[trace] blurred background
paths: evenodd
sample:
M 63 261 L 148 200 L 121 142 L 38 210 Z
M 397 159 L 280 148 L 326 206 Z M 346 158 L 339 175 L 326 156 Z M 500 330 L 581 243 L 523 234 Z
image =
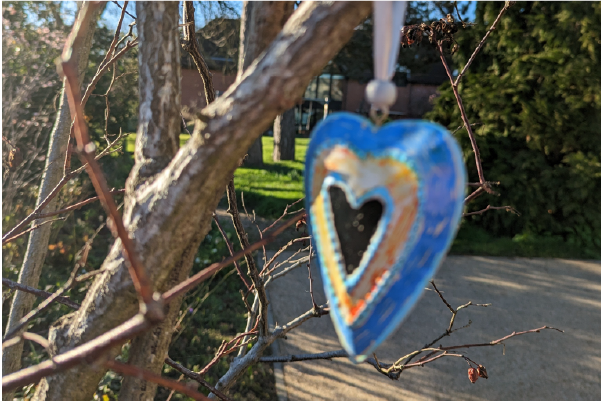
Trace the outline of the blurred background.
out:
M 465 218 L 451 250 L 452 254 L 601 259 L 601 2 L 521 2 L 511 7 L 476 58 L 458 88 L 474 130 L 487 180 L 499 182 L 496 196 L 483 195 L 470 204 L 468 212 L 480 210 L 489 205 L 511 205 L 520 215 L 498 210 Z M 2 2 L 2 229 L 4 234 L 34 209 L 62 84 L 54 66 L 77 12 L 76 2 Z M 329 114 L 345 111 L 366 115 L 370 109 L 364 97 L 364 87 L 373 76 L 372 23 L 370 18 L 357 28 L 351 40 L 308 86 L 303 97 L 276 129 L 292 140 L 275 159 L 273 130 L 267 130 L 261 139 L 259 159 L 236 170 L 235 183 L 248 211 L 267 221 L 280 215 L 287 204 L 303 197 L 304 156 L 313 127 Z M 463 149 L 470 181 L 478 181 L 472 148 L 462 121 L 448 78 L 435 48 L 427 40 L 401 50 L 394 79 L 399 94 L 389 119 L 428 119 L 453 130 Z M 222 341 L 244 328 L 246 310 L 239 300 L 240 281 L 227 279 L 233 271 L 223 271 L 188 295 L 182 307 L 181 326 L 169 355 L 192 368 L 205 365 Z M 123 188 L 132 166 L 138 108 L 137 51 L 135 47 L 118 62 L 111 91 L 106 97 L 113 73 L 102 78 L 84 110 L 91 134 L 100 148 L 107 146 L 104 137 L 115 138 L 122 132 L 127 134 L 120 151 L 100 160 L 111 188 Z M 67 214 L 65 220 L 54 223 L 40 288 L 51 292 L 67 281 L 76 252 L 100 227 L 86 267 L 87 271 L 99 268 L 113 239 L 107 228 L 101 228 L 105 215 L 97 202 Z M 219 96 L 234 83 L 238 66 L 241 2 L 195 2 L 197 37 Z M 446 55 L 455 76 L 465 64 L 503 5 L 497 2 L 441 2 L 410 2 L 405 25 L 429 24 L 451 13 L 466 22 L 454 36 L 457 46 Z M 95 35 L 84 85 L 91 79 L 112 39 L 123 2 L 108 2 Z M 237 386 L 236 399 L 266 399 L 274 396 L 274 381 L 269 364 L 254 367 Z M 182 104 L 192 109 L 205 107 L 203 85 L 190 57 L 182 51 Z M 2 247 L 2 277 L 16 280 L 28 239 L 24 236 Z M 215 226 L 195 258 L 194 273 L 227 254 L 227 249 Z M 69 205 L 95 195 L 86 173 L 70 180 L 59 196 L 62 205 Z M 109 373 L 98 390 L 97 399 L 112 399 L 119 386 L 118 374 Z M 33 331 L 42 331 L 68 309 L 56 304 L 50 312 L 37 317 Z M 225 373 L 229 362 L 223 358 L 207 377 L 209 382 Z M 35 363 L 43 357 L 41 350 L 32 345 L 23 364 Z M 7 316 L 12 292 L 3 288 L 3 324 Z M 77 302 L 82 300 L 87 288 L 84 284 L 69 294 Z M 135 9 L 130 3 L 122 32 L 134 21 Z M 182 124 L 181 144 L 186 142 L 193 127 Z M 188 351 L 201 346 L 198 356 Z M 169 394 L 159 391 L 162 400 Z

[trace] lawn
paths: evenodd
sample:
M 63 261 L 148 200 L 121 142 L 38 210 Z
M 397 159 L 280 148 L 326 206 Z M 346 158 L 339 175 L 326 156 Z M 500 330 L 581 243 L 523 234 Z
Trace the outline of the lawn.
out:
M 253 211 L 260 216 L 268 218 L 276 218 L 280 216 L 287 205 L 299 199 L 304 197 L 303 178 L 305 156 L 309 142 L 309 138 L 296 138 L 295 161 L 289 161 L 273 162 L 272 158 L 273 146 L 273 137 L 262 136 L 264 168 L 242 167 L 238 168 L 234 175 L 238 198 L 244 197 L 245 205 L 249 213 Z M 133 154 L 135 143 L 135 133 L 127 137 L 126 150 Z M 189 135 L 183 133 L 180 137 L 180 145 L 184 144 L 189 139 Z M 301 201 L 295 208 L 304 207 Z M 221 206 L 225 206 L 224 202 Z
M 266 218 L 275 218 L 280 216 L 286 205 L 304 197 L 303 178 L 305 156 L 309 142 L 309 138 L 296 138 L 295 161 L 272 162 L 273 137 L 262 136 L 264 168 L 240 167 L 235 171 L 235 182 L 239 200 L 243 194 L 247 211 Z M 495 236 L 475 225 L 463 222 L 449 253 L 459 255 L 472 255 L 518 257 L 548 257 L 590 259 L 601 259 L 601 253 L 597 250 L 581 248 L 573 244 L 566 243 L 561 237 L 547 237 L 525 234 L 508 237 Z M 129 135 L 127 149 L 132 153 L 135 136 Z M 187 140 L 189 135 L 181 135 L 180 140 L 183 145 Z M 303 201 L 295 207 L 304 207 Z M 226 207 L 225 198 L 220 205 Z

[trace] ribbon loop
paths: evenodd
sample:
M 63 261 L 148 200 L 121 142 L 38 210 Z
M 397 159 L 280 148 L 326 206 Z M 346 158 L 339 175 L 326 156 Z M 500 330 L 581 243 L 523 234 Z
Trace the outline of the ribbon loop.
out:
M 367 100 L 371 103 L 373 108 L 380 110 L 387 117 L 389 107 L 395 103 L 396 99 L 396 87 L 391 81 L 394 75 L 396 66 L 407 5 L 407 2 L 379 1 L 374 3 L 374 11 L 373 15 L 374 21 L 374 75 L 375 79 L 371 81 L 366 89 L 366 94 Z

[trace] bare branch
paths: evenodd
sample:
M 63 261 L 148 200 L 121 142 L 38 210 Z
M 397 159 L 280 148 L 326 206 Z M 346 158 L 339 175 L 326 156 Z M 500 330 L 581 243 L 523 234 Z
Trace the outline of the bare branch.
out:
M 49 292 L 30 287 L 10 280 L 2 277 L 2 285 L 12 289 L 27 292 L 42 298 L 48 298 L 54 295 Z M 76 310 L 79 309 L 80 305 L 68 298 L 60 296 L 61 297 L 56 298 L 55 301 Z
M 27 233 L 37 229 L 46 224 L 64 220 L 67 218 L 56 218 L 58 219 L 48 220 L 44 221 L 25 230 L 9 238 L 3 239 L 2 241 L 2 245 L 3 245 L 12 241 L 26 234 Z
M 163 377 L 145 369 L 111 360 L 112 361 L 105 362 L 105 366 L 116 372 L 124 375 L 136 377 L 159 384 L 160 385 L 167 388 L 173 389 L 194 399 L 202 401 L 208 400 L 208 398 L 201 393 L 194 390 L 188 386 L 177 381 Z
M 213 212 L 213 218 L 225 242 L 229 252 L 232 257 L 234 255 L 234 251 L 233 246 L 219 222 L 217 215 Z M 251 288 L 244 276 L 240 267 L 239 263 L 235 260 L 234 264 L 238 274 L 248 290 L 252 289 Z
M 342 358 L 340 357 L 348 358 L 348 353 L 344 350 L 338 350 L 334 351 L 328 351 L 319 353 L 309 354 L 288 355 L 284 356 L 276 356 L 260 357 L 259 362 L 269 363 L 286 362 L 291 362 L 311 360 L 325 359 L 329 360 L 333 358 Z
M 239 259 L 243 256 L 252 252 L 260 248 L 265 244 L 269 243 L 276 239 L 278 235 L 293 224 L 303 216 L 298 216 L 291 219 L 278 228 L 272 235 L 268 236 L 246 248 L 236 253 L 232 256 L 219 263 L 215 263 L 196 274 L 163 294 L 162 297 L 165 303 L 168 303 L 175 298 L 185 293 L 220 270 L 234 261 Z
M 2 384 L 2 388 L 3 392 L 12 390 L 38 381 L 44 377 L 56 374 L 79 364 L 85 361 L 92 361 L 105 354 L 108 349 L 114 346 L 122 344 L 126 341 L 152 327 L 151 322 L 145 318 L 143 314 L 138 314 L 126 322 L 119 326 L 82 345 L 64 353 L 56 356 L 51 359 L 3 377 Z
M 162 316 L 162 308 L 157 305 L 152 295 L 152 287 L 122 220 L 116 205 L 110 193 L 102 171 L 95 158 L 95 146 L 89 138 L 82 107 L 76 69 L 71 51 L 71 43 L 67 40 L 62 58 L 61 67 L 67 83 L 66 90 L 71 111 L 71 115 L 75 117 L 75 136 L 77 140 L 78 148 L 83 163 L 87 162 L 87 171 L 104 207 L 113 223 L 110 227 L 113 234 L 121 240 L 124 255 L 128 259 L 130 272 L 135 288 L 152 319 L 161 320 Z M 85 34 L 85 29 L 80 29 L 82 25 L 76 25 L 76 29 L 72 33 L 74 40 Z M 88 11 L 83 18 L 89 18 L 90 11 L 96 6 L 91 3 Z
M 457 86 L 467 70 L 471 65 L 476 56 L 481 49 L 491 33 L 495 30 L 497 25 L 501 18 L 507 10 L 511 6 L 513 2 L 506 1 L 504 6 L 499 13 L 497 17 L 484 36 L 476 48 L 468 61 L 454 82 L 452 80 L 452 86 Z M 457 11 L 458 15 L 459 15 L 458 9 Z
M 520 213 L 515 209 L 511 206 L 498 206 L 500 207 L 492 206 L 488 205 L 486 208 L 475 212 L 464 213 L 463 216 L 464 217 L 472 215 L 480 215 L 484 213 L 489 210 L 504 210 L 520 216 Z
M 224 394 L 213 386 L 208 383 L 202 376 L 186 368 L 182 365 L 167 357 L 164 362 L 185 376 L 191 379 L 196 381 L 208 389 L 219 398 L 224 401 L 233 401 Z
M 38 215 L 37 218 L 44 218 L 54 216 L 60 214 L 66 213 L 71 211 L 76 210 L 86 205 L 94 202 L 100 199 L 96 196 L 77 203 L 57 211 L 49 213 L 43 214 Z M 121 189 L 115 190 L 108 191 L 113 195 L 117 194 L 121 194 L 125 192 L 125 189 Z

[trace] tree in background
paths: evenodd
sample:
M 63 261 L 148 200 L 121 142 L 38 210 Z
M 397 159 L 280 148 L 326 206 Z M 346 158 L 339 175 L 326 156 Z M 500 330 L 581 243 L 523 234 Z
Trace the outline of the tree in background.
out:
M 526 233 L 561 236 L 565 239 L 595 249 L 601 249 L 601 210 L 598 206 L 601 191 L 601 4 L 593 2 L 521 2 L 510 9 L 471 66 L 459 87 L 466 111 L 475 127 L 484 169 L 491 180 L 500 181 L 498 202 L 514 206 L 522 216 L 499 213 L 488 213 L 470 217 L 492 232 L 504 235 Z M 456 64 L 465 65 L 472 52 L 472 43 L 483 35 L 498 11 L 498 4 L 479 1 L 476 11 L 476 26 L 455 36 L 460 47 L 453 57 Z M 427 117 L 452 129 L 463 125 L 450 84 L 444 84 L 434 109 Z M 470 178 L 475 179 L 473 153 L 466 130 L 461 128 L 456 134 L 465 152 Z M 484 209 L 490 200 L 487 195 L 474 200 L 473 210 Z
M 98 389 L 107 387 L 107 376 L 112 374 L 121 398 L 153 400 L 157 384 L 200 400 L 206 397 L 180 381 L 184 376 L 196 381 L 211 398 L 227 399 L 233 385 L 259 363 L 349 357 L 343 349 L 313 355 L 264 357 L 269 345 L 306 321 L 330 313 L 326 305 L 317 305 L 310 290 L 312 307 L 289 322 L 278 322 L 272 329 L 267 322 L 266 284 L 311 261 L 310 255 L 299 256 L 290 267 L 264 256 L 257 261 L 252 254 L 296 222 L 302 227 L 302 210 L 290 212 L 288 205 L 279 219 L 263 229 L 256 226 L 261 241 L 250 244 L 241 222 L 232 177 L 249 147 L 276 118 L 294 105 L 310 81 L 345 44 L 371 9 L 370 2 L 303 3 L 276 39 L 228 92 L 217 100 L 201 53 L 194 45 L 193 2 L 185 2 L 181 25 L 176 2 L 140 2 L 135 5 L 139 37 L 133 37 L 117 29 L 92 79 L 80 100 L 77 64 L 71 52 L 86 34 L 87 23 L 73 25 L 73 37 L 80 39 L 67 42 L 60 66 L 67 80 L 66 91 L 71 112 L 76 118 L 71 139 L 77 142 L 77 151 L 99 196 L 53 213 L 66 215 L 100 198 L 106 212 L 100 215 L 116 238 L 111 248 L 103 253 L 97 264 L 88 263 L 94 237 L 104 224 L 89 238 L 81 235 L 79 219 L 73 226 L 72 247 L 83 244 L 81 251 L 62 264 L 52 258 L 43 276 L 52 277 L 54 270 L 68 270 L 73 266 L 69 279 L 57 280 L 54 294 L 24 287 L 3 278 L 3 286 L 48 298 L 21 320 L 19 328 L 6 333 L 3 344 L 8 350 L 25 341 L 45 350 L 43 356 L 28 354 L 24 359 L 29 368 L 3 377 L 3 391 L 21 388 L 24 399 L 36 391 L 35 400 L 87 400 L 98 395 Z M 124 122 L 111 126 L 110 90 L 123 75 L 108 68 L 122 51 L 130 51 L 139 44 L 139 116 L 134 165 L 124 189 L 123 218 L 113 199 L 103 172 L 113 172 L 97 161 L 118 139 L 105 143 Z M 442 338 L 451 335 L 457 312 L 470 304 L 453 309 L 433 284 L 434 289 L 452 313 L 448 329 L 428 345 L 400 358 L 394 364 L 382 363 L 375 356 L 364 361 L 389 379 L 397 379 L 405 371 L 448 356 L 459 356 L 469 364 L 469 378 L 472 383 L 479 377 L 487 377 L 486 369 L 457 350 L 474 347 L 474 343 L 429 349 Z M 194 113 L 195 128 L 190 140 L 179 150 L 181 110 L 180 99 L 180 45 L 189 52 L 203 77 L 208 107 Z M 223 325 L 229 325 L 224 316 L 235 304 L 242 308 L 247 327 L 237 326 L 213 348 L 200 339 L 200 332 L 214 330 L 209 324 L 190 327 L 194 313 L 216 316 Z M 237 252 L 220 226 L 215 210 L 227 185 L 230 214 L 243 252 Z M 204 293 L 221 270 L 233 262 L 236 267 L 220 277 L 220 283 L 232 275 L 226 298 L 203 304 L 214 288 Z M 222 253 L 202 262 L 199 257 L 207 254 L 200 244 L 212 244 L 216 231 L 221 234 L 231 258 L 222 261 Z M 3 245 L 15 241 L 10 233 L 27 234 L 26 226 L 41 217 L 38 209 L 3 235 Z M 311 252 L 310 237 L 290 229 L 293 239 L 278 248 L 276 256 L 296 243 L 303 250 Z M 71 309 L 54 315 L 53 325 L 36 325 L 48 307 L 60 302 Z M 477 346 L 496 346 L 513 337 L 550 328 L 546 327 L 519 332 Z M 102 107 L 84 109 L 80 104 L 97 97 Z M 83 21 L 89 20 L 98 4 L 86 4 Z M 47 249 L 62 254 L 66 248 L 63 243 L 50 244 Z M 276 15 L 277 3 L 260 3 L 266 8 Z M 64 166 L 70 167 L 71 151 L 63 152 Z M 174 351 L 181 364 L 167 356 L 167 348 Z M 246 263 L 246 273 L 234 261 L 243 258 Z M 164 371 L 164 362 L 183 376 Z M 248 44 L 262 46 L 262 36 Z M 291 213 L 297 215 L 283 223 L 277 224 Z M 181 300 L 193 298 L 193 308 Z M 122 20 L 128 5 L 126 1 L 120 14 Z M 205 351 L 199 365 L 197 351 Z M 178 27 L 183 28 L 183 41 L 179 36 Z M 86 122 L 92 123 L 89 138 Z M 52 192 L 61 193 L 61 183 Z M 106 88 L 99 85 L 102 74 Z M 235 351 L 238 356 L 225 362 Z M 218 229 L 211 231 L 213 221 Z M 99 96 L 87 98 L 93 92 Z

